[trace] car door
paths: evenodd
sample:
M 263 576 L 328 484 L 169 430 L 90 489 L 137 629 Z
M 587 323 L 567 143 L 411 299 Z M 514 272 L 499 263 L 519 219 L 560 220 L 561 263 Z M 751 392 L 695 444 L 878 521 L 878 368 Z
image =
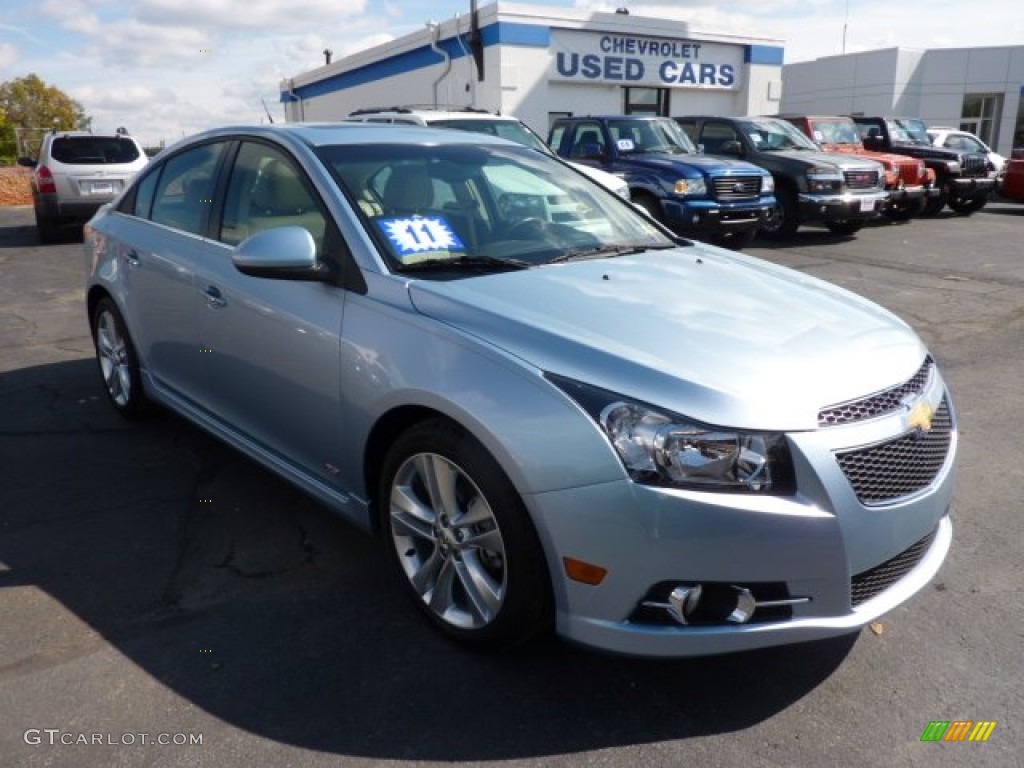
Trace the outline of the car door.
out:
M 339 340 L 346 292 L 337 283 L 250 277 L 239 272 L 231 261 L 233 248 L 251 235 L 275 227 L 300 226 L 312 233 L 320 260 L 335 259 L 342 240 L 313 186 L 297 162 L 282 148 L 259 141 L 242 141 L 234 158 L 211 233 L 219 245 L 197 269 L 198 325 L 207 364 L 203 405 L 226 426 L 263 449 L 326 482 L 336 484 L 339 434 Z
M 201 395 L 206 359 L 197 334 L 194 277 L 196 265 L 206 260 L 219 246 L 204 236 L 214 185 L 227 142 L 219 141 L 197 146 L 168 157 L 143 177 L 118 211 L 129 215 L 117 217 L 115 233 L 117 264 L 123 266 L 127 301 L 125 312 L 141 360 L 152 384 L 172 396 L 195 400 Z

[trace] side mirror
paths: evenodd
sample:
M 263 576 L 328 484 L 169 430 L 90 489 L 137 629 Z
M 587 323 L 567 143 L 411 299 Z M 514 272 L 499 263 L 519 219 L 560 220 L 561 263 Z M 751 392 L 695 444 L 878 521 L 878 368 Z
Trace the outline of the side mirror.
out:
M 882 137 L 875 135 L 864 136 L 862 141 L 865 148 L 873 150 L 880 150 L 884 149 L 884 141 Z
M 33 168 L 37 166 L 37 161 L 27 156 L 17 157 L 17 165 L 29 168 Z
M 231 258 L 236 269 L 249 276 L 276 279 L 319 281 L 326 279 L 329 275 L 327 268 L 317 262 L 315 241 L 307 229 L 299 226 L 284 226 L 261 231 L 245 239 L 235 247 Z
M 719 150 L 719 154 L 740 157 L 743 155 L 743 148 L 740 142 L 735 140 L 724 141 Z

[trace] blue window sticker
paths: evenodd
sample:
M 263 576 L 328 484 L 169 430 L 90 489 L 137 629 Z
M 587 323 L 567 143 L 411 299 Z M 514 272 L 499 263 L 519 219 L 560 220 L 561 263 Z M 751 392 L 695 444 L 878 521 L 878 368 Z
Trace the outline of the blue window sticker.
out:
M 377 218 L 377 223 L 401 259 L 406 262 L 406 257 L 427 252 L 446 251 L 465 251 L 465 246 L 444 217 L 432 216 L 428 217 Z

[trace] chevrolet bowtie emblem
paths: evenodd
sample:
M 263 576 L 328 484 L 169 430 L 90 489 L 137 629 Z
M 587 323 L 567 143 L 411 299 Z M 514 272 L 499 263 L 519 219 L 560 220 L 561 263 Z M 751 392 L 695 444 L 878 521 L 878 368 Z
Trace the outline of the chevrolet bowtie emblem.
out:
M 926 432 L 930 431 L 934 414 L 934 410 L 930 404 L 926 402 L 920 401 L 911 408 L 907 418 L 907 425 L 909 429 L 921 432 Z

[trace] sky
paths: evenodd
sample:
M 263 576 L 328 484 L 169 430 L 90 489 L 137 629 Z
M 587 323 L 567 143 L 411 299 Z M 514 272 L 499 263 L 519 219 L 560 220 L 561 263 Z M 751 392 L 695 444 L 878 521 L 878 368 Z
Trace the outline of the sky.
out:
M 0 0 L 0 82 L 33 73 L 77 99 L 93 119 L 93 130 L 112 130 L 122 125 L 149 146 L 170 143 L 199 130 L 227 124 L 267 122 L 267 110 L 278 121 L 283 121 L 278 82 L 324 64 L 323 49 L 332 49 L 335 59 L 424 28 L 427 20 L 445 20 L 468 13 L 470 0 Z M 690 21 L 691 30 L 755 35 L 782 40 L 787 64 L 842 53 L 853 52 L 891 47 L 924 48 L 1024 45 L 1024 17 L 1019 0 L 899 2 L 892 0 L 677 0 L 547 0 L 539 4 L 521 0 L 515 4 L 611 11 L 625 5 L 633 15 L 664 16 Z

